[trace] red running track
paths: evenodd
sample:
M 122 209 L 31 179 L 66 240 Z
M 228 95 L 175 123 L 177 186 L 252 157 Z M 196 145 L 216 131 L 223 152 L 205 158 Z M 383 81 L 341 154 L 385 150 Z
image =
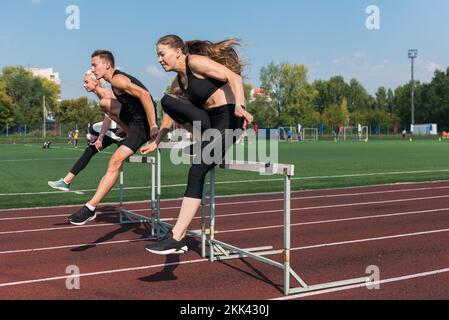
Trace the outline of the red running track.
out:
M 83 227 L 76 227 L 66 223 L 66 218 L 78 207 L 67 207 L 11 210 L 0 211 L 0 299 L 137 299 L 182 300 L 338 299 L 449 299 L 449 260 L 449 181 L 427 183 L 403 184 L 341 189 L 292 192 L 292 243 L 291 266 L 309 285 L 371 275 L 369 266 L 378 268 L 380 277 L 375 289 L 370 290 L 363 284 L 283 297 L 283 271 L 251 259 L 230 260 L 212 263 L 201 258 L 198 239 L 188 238 L 189 252 L 181 256 L 162 257 L 147 253 L 144 249 L 149 230 L 145 224 L 117 225 L 117 205 L 99 207 L 97 220 Z M 282 249 L 283 233 L 282 194 L 261 195 L 217 198 L 216 239 L 241 247 L 251 247 L 272 245 L 277 249 Z M 170 221 L 177 217 L 180 200 L 162 201 L 162 217 Z M 67 271 L 67 266 L 77 266 L 81 274 L 79 290 L 68 290 L 66 284 L 70 275 Z M 148 203 L 129 203 L 126 208 L 148 215 Z M 192 228 L 199 228 L 200 218 L 194 220 Z M 282 255 L 273 255 L 272 259 L 282 262 Z

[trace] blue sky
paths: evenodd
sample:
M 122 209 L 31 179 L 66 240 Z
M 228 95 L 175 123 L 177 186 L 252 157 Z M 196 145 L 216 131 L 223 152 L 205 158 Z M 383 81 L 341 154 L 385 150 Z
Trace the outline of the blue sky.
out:
M 59 72 L 62 80 L 62 99 L 73 98 L 86 95 L 82 87 L 82 74 L 89 68 L 91 52 L 99 48 L 112 50 L 121 69 L 139 78 L 150 90 L 155 97 L 159 98 L 174 75 L 163 72 L 158 63 L 155 51 L 155 42 L 163 35 L 174 33 L 185 39 L 204 39 L 216 41 L 229 37 L 243 38 L 244 47 L 240 50 L 242 56 L 248 63 L 245 73 L 247 81 L 258 87 L 260 69 L 273 61 L 305 64 L 309 71 L 309 80 L 326 79 L 334 75 L 342 75 L 346 81 L 353 77 L 358 79 L 371 94 L 380 86 L 393 88 L 408 81 L 410 77 L 410 62 L 407 57 L 408 48 L 417 48 L 420 54 L 416 64 L 416 78 L 424 82 L 430 81 L 436 68 L 445 70 L 449 65 L 449 0 L 314 0 L 228 0 L 224 1 L 204 0 L 175 0 L 165 1 L 143 0 L 112 1 L 102 0 L 0 0 L 0 67 L 15 65 L 35 67 L 52 67 Z M 80 30 L 70 30 L 66 29 L 66 7 L 74 4 L 80 8 Z M 377 5 L 380 10 L 380 30 L 368 30 L 364 24 L 368 16 L 365 11 L 368 5 Z

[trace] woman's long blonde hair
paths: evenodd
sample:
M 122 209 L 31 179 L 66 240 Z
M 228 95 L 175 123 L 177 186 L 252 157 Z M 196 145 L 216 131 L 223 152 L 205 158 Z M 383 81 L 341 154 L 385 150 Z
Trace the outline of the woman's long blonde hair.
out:
M 164 44 L 176 49 L 180 49 L 185 54 L 196 54 L 205 56 L 223 65 L 238 75 L 242 75 L 244 65 L 243 61 L 239 57 L 235 48 L 240 45 L 240 39 L 234 38 L 229 38 L 219 42 L 214 43 L 210 41 L 196 40 L 192 40 L 184 42 L 179 36 L 173 35 L 167 35 L 158 40 L 157 44 Z

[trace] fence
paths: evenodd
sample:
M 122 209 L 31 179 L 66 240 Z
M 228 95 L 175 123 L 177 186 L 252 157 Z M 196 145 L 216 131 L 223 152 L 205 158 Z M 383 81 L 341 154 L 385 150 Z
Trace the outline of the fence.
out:
M 79 131 L 80 137 L 85 136 L 87 132 L 88 124 L 66 123 L 60 123 L 58 124 L 48 124 L 44 127 L 42 124 L 32 125 L 21 124 L 9 125 L 0 125 L 0 137 L 64 137 L 68 137 L 69 133 L 70 132 L 74 133 L 77 128 Z

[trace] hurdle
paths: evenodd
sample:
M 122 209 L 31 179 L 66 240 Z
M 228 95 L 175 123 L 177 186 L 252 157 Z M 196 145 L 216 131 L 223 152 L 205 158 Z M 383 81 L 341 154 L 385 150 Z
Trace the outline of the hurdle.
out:
M 206 187 L 203 192 L 201 203 L 201 230 L 188 230 L 187 235 L 199 238 L 201 241 L 201 254 L 203 258 L 208 258 L 211 262 L 230 259 L 252 258 L 260 262 L 265 263 L 280 269 L 284 271 L 284 296 L 296 293 L 301 293 L 344 286 L 354 284 L 367 283 L 371 280 L 367 276 L 312 285 L 308 285 L 293 269 L 290 264 L 291 248 L 291 179 L 294 174 L 294 165 L 270 163 L 235 161 L 228 161 L 212 169 L 209 174 L 210 182 L 209 228 L 207 228 L 206 217 Z M 242 249 L 227 243 L 220 241 L 215 238 L 215 179 L 217 167 L 226 170 L 233 170 L 278 175 L 282 175 L 284 179 L 283 204 L 284 226 L 283 249 L 278 250 L 274 250 L 272 246 L 266 246 Z M 172 229 L 173 225 L 160 220 L 161 176 L 161 150 L 166 149 L 181 149 L 190 144 L 188 143 L 173 142 L 171 143 L 161 143 L 157 151 L 156 162 L 156 179 L 151 181 L 156 183 L 156 185 L 152 184 L 152 190 L 156 189 L 156 203 L 157 221 L 155 227 L 157 230 L 157 238 L 159 238 L 162 232 L 166 232 Z M 267 255 L 283 254 L 283 263 L 267 258 Z M 299 286 L 295 287 L 290 286 L 292 278 L 298 282 Z
M 147 223 L 151 223 L 151 236 L 155 237 L 156 221 L 160 221 L 160 216 L 156 216 L 157 212 L 161 212 L 155 210 L 155 192 L 154 188 L 155 182 L 156 160 L 154 157 L 136 156 L 130 156 L 120 168 L 119 189 L 119 199 L 120 203 L 119 208 L 119 224 Z M 150 176 L 152 186 L 151 191 L 150 204 L 151 216 L 149 217 L 142 215 L 136 213 L 125 209 L 124 204 L 124 167 L 125 163 L 133 163 L 150 164 Z

